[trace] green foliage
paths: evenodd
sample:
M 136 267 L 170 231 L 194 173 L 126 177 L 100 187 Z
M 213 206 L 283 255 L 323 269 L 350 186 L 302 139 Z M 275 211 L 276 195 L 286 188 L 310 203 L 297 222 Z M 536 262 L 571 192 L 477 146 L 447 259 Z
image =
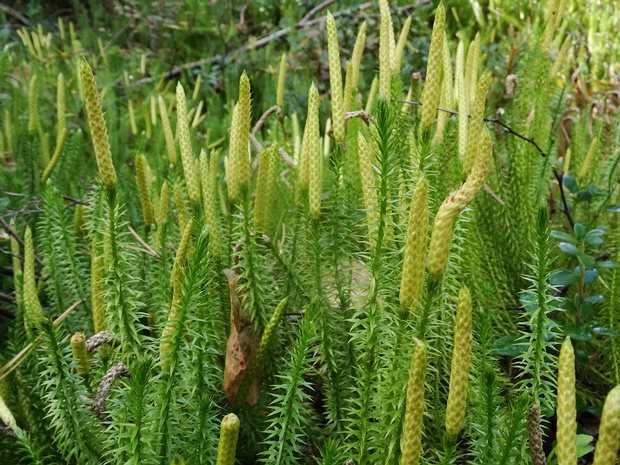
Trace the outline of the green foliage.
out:
M 475 183 L 464 181 L 458 141 L 472 128 L 466 115 L 447 113 L 442 134 L 418 128 L 431 28 L 437 3 L 387 5 L 396 38 L 408 14 L 414 13 L 399 70 L 390 68 L 390 99 L 371 92 L 379 47 L 379 12 L 375 3 L 356 0 L 329 4 L 338 26 L 339 48 L 347 65 L 361 24 L 367 29 L 357 89 L 352 89 L 344 140 L 336 142 L 326 120 L 332 114 L 322 7 L 298 23 L 315 5 L 308 1 L 196 2 L 147 2 L 69 2 L 70 6 L 23 0 L 0 11 L 8 27 L 0 32 L 0 268 L 0 362 L 0 397 L 12 416 L 0 410 L 0 463 L 152 465 L 217 463 L 221 419 L 240 419 L 238 450 L 219 450 L 240 464 L 417 465 L 401 450 L 411 424 L 405 423 L 409 369 L 416 338 L 427 346 L 420 464 L 531 464 L 525 418 L 532 404 L 540 403 L 545 451 L 554 450 L 558 338 L 569 335 L 575 348 L 579 430 L 599 407 L 608 391 L 620 382 L 620 275 L 618 270 L 620 119 L 613 91 L 618 81 L 618 12 L 610 2 L 570 3 L 564 16 L 553 11 L 568 2 L 446 1 L 446 42 L 451 56 L 480 42 L 479 65 L 465 64 L 466 76 L 478 76 L 488 69 L 493 76 L 484 111 L 493 146 L 491 166 L 472 202 L 463 205 L 464 191 Z M 440 210 L 458 206 L 458 214 L 422 233 L 444 238 L 450 254 L 440 276 L 419 268 L 421 300 L 401 307 L 400 294 L 411 200 L 420 179 L 428 181 L 428 225 Z M 445 430 L 457 297 L 464 285 L 471 291 L 473 335 L 464 420 L 459 433 L 451 438 Z M 95 72 L 107 133 L 99 126 L 98 143 L 108 137 L 116 182 L 105 186 L 98 171 L 78 68 L 84 57 Z M 244 70 L 252 88 L 248 156 L 251 175 L 236 199 L 229 198 L 231 144 L 245 166 L 246 149 L 231 142 L 230 124 Z M 311 82 L 319 91 L 320 154 L 309 169 L 320 174 L 320 207 L 310 211 L 307 188 L 299 189 L 302 136 Z M 34 231 L 36 295 L 48 320 L 39 333 L 25 332 L 22 234 Z M 58 135 L 57 75 L 65 76 L 67 143 L 54 172 L 43 184 L 40 178 Z M 174 90 L 179 82 L 187 91 L 189 138 L 164 137 L 159 104 L 161 100 L 175 131 L 178 111 Z M 90 368 L 86 380 L 76 372 L 67 336 L 77 331 L 86 334 Z M 37 75 L 39 127 L 28 133 L 28 81 Z M 282 107 L 275 107 L 278 62 L 284 53 L 287 68 Z M 268 170 L 259 168 L 259 154 L 270 146 L 279 148 Z M 578 436 L 583 464 L 592 460 L 591 436 Z M 106 332 L 94 335 L 93 309 L 104 308 Z M 471 79 L 459 107 L 472 112 L 475 79 Z M 203 185 L 188 197 L 186 176 L 193 168 Z M 370 175 L 357 145 L 360 134 L 369 146 Z M 445 68 L 440 89 L 449 91 L 454 73 Z M 145 226 L 142 211 L 150 201 L 155 222 Z M 89 262 L 102 265 L 102 282 L 89 273 Z M 145 160 L 138 194 L 135 159 Z M 178 153 L 182 141 L 185 155 L 172 163 L 167 151 Z M 179 246 L 187 223 L 192 237 Z M 415 263 L 430 263 L 425 249 Z
M 62 337 L 61 332 L 49 323 L 45 323 L 43 330 L 43 341 L 40 351 L 40 363 L 46 367 L 42 372 L 42 378 L 41 387 L 49 421 L 49 429 L 53 431 L 55 445 L 67 461 L 75 460 L 79 463 L 98 463 L 100 452 L 100 446 L 93 424 L 95 420 L 91 412 L 84 408 L 83 396 L 86 392 L 80 379 L 73 371 L 75 366 L 69 354 L 68 337 Z

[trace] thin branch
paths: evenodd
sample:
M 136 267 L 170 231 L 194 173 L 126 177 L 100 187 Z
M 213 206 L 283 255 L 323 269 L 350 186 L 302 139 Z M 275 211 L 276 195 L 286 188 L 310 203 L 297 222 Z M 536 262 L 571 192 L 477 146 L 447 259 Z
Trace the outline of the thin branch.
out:
M 29 344 L 23 349 L 4 366 L 0 370 L 0 382 L 5 378 L 13 371 L 33 352 L 36 345 L 38 345 L 40 341 L 40 337 L 33 342 Z M 80 305 L 86 301 L 85 298 L 75 303 L 59 316 L 53 323 L 54 327 L 59 324 Z
M 106 53 L 111 46 L 125 31 L 128 28 L 133 25 L 133 23 L 141 18 L 150 6 L 148 2 L 146 7 L 140 11 L 136 17 L 132 17 L 124 26 L 120 28 L 117 32 L 103 48 L 104 53 L 105 51 Z
M 513 135 L 533 145 L 543 157 L 548 156 L 540 147 L 533 138 L 529 138 L 517 132 L 499 119 L 493 118 L 483 118 L 484 121 L 499 125 L 504 128 L 505 133 Z M 566 217 L 572 229 L 574 229 L 574 223 L 569 210 L 563 186 L 563 173 L 559 172 L 557 169 L 553 168 L 553 173 L 558 183 L 561 195 L 563 206 L 562 210 Z M 449 113 L 453 115 L 458 115 L 458 111 L 449 110 L 437 107 L 437 110 Z M 403 100 L 399 100 L 400 102 L 415 105 L 422 105 L 423 102 Z M 489 192 L 488 186 L 485 185 L 485 190 L 491 195 Z M 467 116 L 471 119 L 471 114 Z M 500 199 L 500 203 L 504 203 Z
M 511 134 L 533 145 L 542 156 L 546 157 L 547 155 L 540 147 L 533 138 L 529 138 L 517 132 L 500 120 L 496 118 L 483 118 L 483 121 L 499 125 L 505 129 L 505 133 Z M 400 102 L 413 105 L 421 106 L 423 102 L 415 101 L 409 101 L 404 99 L 398 101 Z M 458 116 L 460 114 L 456 111 L 450 110 L 439 107 L 437 107 L 437 110 Z M 471 119 L 471 114 L 466 115 Z
M 34 29 L 34 28 L 31 22 L 24 16 L 16 10 L 10 7 L 3 4 L 0 4 L 0 9 L 1 9 L 6 13 L 9 15 L 14 17 L 23 23 L 27 26 L 32 29 Z
M 133 228 L 129 226 L 129 229 L 133 236 L 137 239 L 139 243 L 145 247 L 150 253 L 150 254 L 159 259 L 162 259 L 133 229 Z
M 267 110 L 261 117 L 257 122 L 251 134 L 255 136 L 262 126 L 269 115 L 273 113 L 277 113 L 278 117 L 283 133 L 287 146 L 288 144 L 288 136 L 284 126 L 284 122 L 281 109 L 278 105 L 274 105 Z
M 65 195 L 60 196 L 64 199 L 79 205 L 89 206 L 90 204 L 90 203 L 83 201 L 81 201 Z
M 562 200 L 563 206 L 562 210 L 566 217 L 571 227 L 571 230 L 574 230 L 574 222 L 569 211 L 567 202 L 563 186 L 563 172 L 559 172 L 553 167 L 553 173 L 558 183 Z
M 169 71 L 162 75 L 145 78 L 136 81 L 133 85 L 140 86 L 162 78 L 166 80 L 181 74 L 184 70 L 196 68 L 200 68 L 209 63 L 220 61 L 224 61 L 244 52 L 257 49 L 266 45 L 287 35 L 290 31 L 311 26 L 325 21 L 327 17 L 326 15 L 313 19 L 306 19 L 310 12 L 316 13 L 319 10 L 315 7 L 300 21 L 295 26 L 284 28 L 261 38 L 251 44 L 247 44 L 226 54 L 223 58 L 221 57 L 205 58 L 174 67 Z M 349 15 L 355 12 L 369 9 L 373 6 L 373 2 L 366 2 L 354 7 L 348 8 L 332 13 L 332 17 L 336 18 L 345 15 Z M 413 8 L 431 3 L 433 0 L 422 0 L 422 1 L 401 7 L 397 10 L 401 13 Z M 117 85 L 123 84 L 121 79 L 114 84 Z M 327 3 L 323 8 L 328 5 Z
M 10 295 L 3 292 L 0 292 L 0 300 L 6 302 L 11 303 L 15 303 L 15 297 Z M 14 319 L 14 314 L 13 317 Z
M 309 11 L 299 22 L 299 24 L 304 24 L 310 20 L 315 14 L 328 6 L 336 1 L 337 0 L 326 0 L 321 3 Z
M 261 145 L 253 134 L 250 134 L 249 137 L 252 144 L 255 148 L 259 154 L 253 163 L 252 168 L 252 173 L 254 173 L 258 166 L 260 155 L 263 149 Z M 278 152 L 279 154 L 287 165 L 292 168 L 295 166 L 293 159 L 279 146 Z
M 18 193 L 15 193 L 7 191 L 0 191 L 0 193 L 4 194 L 5 195 L 19 197 L 27 197 L 26 195 Z
M 374 123 L 375 120 L 373 116 L 369 113 L 365 111 L 361 110 L 360 111 L 356 111 L 348 112 L 345 114 L 345 124 L 349 122 L 349 120 L 353 119 L 354 118 L 360 118 L 367 124 L 365 125 L 370 125 L 370 123 Z
M 279 115 L 281 115 L 281 109 L 278 105 L 274 105 L 264 112 L 255 125 L 251 133 L 255 136 L 262 126 L 266 120 L 269 115 L 275 112 Z
M 3 248 L 0 248 L 0 253 L 14 257 L 18 259 L 23 263 L 24 261 L 24 259 L 22 255 L 13 252 Z
M 150 251 L 146 249 L 141 249 L 143 248 L 138 247 L 128 244 L 123 244 L 123 248 L 129 249 L 145 253 L 154 257 L 159 258 L 159 256 L 157 255 L 155 255 Z
M 23 241 L 19 236 L 9 225 L 4 219 L 1 215 L 0 217 L 0 223 L 5 230 L 19 243 L 21 247 L 25 248 L 25 245 Z M 35 257 L 34 255 L 35 260 L 39 265 L 44 266 L 43 262 L 35 255 Z
M 13 320 L 14 318 L 15 320 L 15 315 L 11 310 L 4 308 L 0 307 L 0 315 L 5 317 L 5 318 Z
M 485 183 L 484 188 L 485 192 L 501 205 L 505 207 L 506 205 L 502 199 L 486 184 Z

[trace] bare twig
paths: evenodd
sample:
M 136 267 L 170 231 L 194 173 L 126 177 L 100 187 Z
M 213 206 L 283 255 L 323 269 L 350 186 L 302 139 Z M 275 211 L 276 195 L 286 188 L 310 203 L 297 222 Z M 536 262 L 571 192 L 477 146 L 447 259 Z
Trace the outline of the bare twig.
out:
M 359 111 L 347 112 L 345 115 L 345 125 L 350 120 L 354 118 L 360 118 L 368 125 L 375 122 L 374 117 L 369 113 L 365 111 L 361 110 Z
M 563 172 L 560 172 L 553 167 L 553 173 L 558 183 L 562 201 L 563 205 L 562 210 L 566 217 L 570 225 L 572 231 L 574 228 L 574 222 L 570 213 L 567 202 L 563 186 Z
M 325 8 L 331 4 L 335 2 L 335 0 L 326 0 L 321 3 L 312 9 L 300 20 L 298 24 L 304 24 L 310 20 L 315 14 Z
M 0 9 L 1 9 L 6 13 L 9 15 L 14 17 L 23 23 L 27 26 L 32 29 L 33 27 L 32 23 L 24 16 L 16 10 L 10 7 L 3 4 L 0 4 Z
M 293 160 L 287 152 L 281 147 L 278 150 L 278 152 L 281 157 L 286 164 L 291 168 L 295 166 L 295 164 Z
M 606 345 L 609 339 L 605 339 L 604 341 L 599 348 L 589 359 L 588 363 L 579 378 L 579 381 L 582 381 L 593 363 L 596 359 L 601 353 L 602 348 Z
M 278 105 L 274 105 L 267 110 L 261 117 L 256 124 L 252 132 L 254 136 L 262 126 L 269 115 L 273 113 L 277 113 L 278 117 L 285 140 L 288 147 L 289 142 L 285 127 L 281 109 Z
M 287 170 L 283 170 L 280 175 L 280 178 L 283 184 L 285 184 L 289 189 L 293 187 L 291 185 L 289 182 L 286 178 L 286 176 L 293 170 L 289 169 L 285 169 Z
M 310 17 L 318 12 L 319 8 L 315 7 L 301 20 L 293 27 L 287 27 L 265 36 L 257 40 L 251 44 L 247 44 L 226 54 L 223 59 L 222 57 L 205 58 L 174 67 L 169 71 L 162 75 L 150 77 L 138 80 L 133 84 L 136 86 L 147 84 L 157 79 L 169 79 L 180 74 L 187 69 L 199 68 L 209 63 L 217 61 L 223 61 L 244 52 L 262 47 L 287 35 L 291 30 L 309 27 L 325 21 L 327 17 L 326 15 L 311 20 Z M 373 7 L 373 2 L 369 1 L 361 4 L 356 7 L 347 8 L 331 13 L 334 18 L 345 15 L 349 15 L 357 11 L 362 11 Z M 413 8 L 431 3 L 432 0 L 423 0 L 397 9 L 401 13 Z M 323 9 L 331 3 L 323 2 L 321 5 Z M 120 79 L 115 85 L 122 83 Z
M 3 248 L 0 248 L 0 253 L 14 257 L 18 259 L 23 263 L 24 261 L 24 259 L 22 255 L 13 252 Z
M 535 147 L 538 152 L 545 158 L 547 155 L 533 138 L 529 138 L 521 134 L 514 130 L 498 118 L 483 118 L 484 121 L 499 125 L 504 128 L 505 133 L 514 135 Z M 563 209 L 562 210 L 566 217 L 572 229 L 574 228 L 574 223 L 569 210 L 563 186 L 563 173 L 554 168 L 552 170 L 559 185 L 560 192 L 563 205 Z M 415 105 L 422 105 L 423 102 L 403 100 L 399 100 L 400 102 Z M 437 110 L 456 115 L 460 114 L 457 111 L 449 110 L 437 107 Z M 488 191 L 488 186 L 485 185 L 485 189 L 490 194 Z M 471 114 L 467 116 L 471 119 Z
M 18 193 L 15 193 L 7 191 L 0 191 L 0 193 L 4 194 L 5 195 L 19 197 L 27 197 L 26 195 Z
M 151 255 L 159 259 L 162 259 L 133 229 L 133 228 L 129 226 L 129 229 L 133 236 L 137 239 L 139 243 L 145 247 Z
M 15 297 L 5 293 L 4 292 L 0 292 L 0 300 L 10 303 L 15 303 Z
M 90 203 L 83 201 L 81 201 L 65 195 L 60 196 L 64 199 L 76 204 L 87 206 L 91 205 L 90 204 Z
M 104 47 L 103 50 L 106 53 L 111 46 L 128 28 L 132 26 L 134 22 L 140 19 L 146 12 L 150 5 L 150 3 L 147 3 L 147 6 L 140 11 L 136 17 L 132 17 L 124 26 L 120 28 L 117 32 Z
M 517 132 L 510 127 L 499 119 L 495 118 L 483 118 L 483 121 L 499 125 L 505 129 L 505 133 L 511 134 L 533 145 L 542 156 L 546 157 L 547 155 L 540 147 L 533 138 L 529 138 Z M 459 116 L 459 112 L 442 108 L 438 106 L 436 110 Z M 423 102 L 416 101 L 412 101 L 401 99 L 400 102 L 408 104 L 420 106 Z M 467 114 L 468 118 L 471 118 L 471 114 Z
M 484 188 L 485 192 L 501 205 L 505 207 L 506 205 L 502 199 L 486 184 L 485 183 Z
M 29 344 L 23 349 L 4 366 L 0 370 L 0 382 L 5 378 L 13 371 L 33 352 L 35 347 L 40 343 L 40 337 L 33 342 Z M 82 299 L 71 306 L 53 322 L 54 327 L 59 324 L 72 312 L 80 305 L 86 301 L 86 299 Z
M 11 320 L 15 319 L 15 315 L 11 310 L 1 307 L 0 308 L 0 315 L 5 317 L 6 318 Z
M 252 173 L 257 169 L 259 161 L 260 156 L 260 152 L 262 152 L 262 146 L 253 134 L 250 134 L 250 141 L 255 148 L 259 154 L 253 163 L 252 168 Z M 280 147 L 278 150 L 279 155 L 281 156 L 283 160 L 289 167 L 294 168 L 295 164 L 293 160 L 287 152 Z
M 129 249 L 145 253 L 154 257 L 159 258 L 159 256 L 158 255 L 154 255 L 149 250 L 138 247 L 128 244 L 123 244 L 123 248 Z
M 25 247 L 25 245 L 23 241 L 19 236 L 9 225 L 4 219 L 1 215 L 0 218 L 0 223 L 5 230 L 12 236 L 14 237 L 16 241 L 20 244 L 21 247 Z M 34 257 L 38 264 L 42 266 L 44 266 L 43 262 L 35 255 Z

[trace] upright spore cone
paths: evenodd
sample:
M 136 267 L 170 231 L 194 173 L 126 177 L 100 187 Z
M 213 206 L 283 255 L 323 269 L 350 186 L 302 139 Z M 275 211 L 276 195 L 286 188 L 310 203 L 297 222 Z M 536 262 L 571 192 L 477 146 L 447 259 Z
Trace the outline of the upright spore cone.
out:
M 109 189 L 115 189 L 116 185 L 116 175 L 113 164 L 111 151 L 107 133 L 107 129 L 102 110 L 99 94 L 97 90 L 96 80 L 89 64 L 83 59 L 80 65 L 80 75 L 82 81 L 89 125 L 91 132 L 96 159 L 100 175 L 105 185 Z
M 469 102 L 470 107 L 474 105 L 475 98 L 477 90 L 479 58 L 480 52 L 480 35 L 478 32 L 470 45 L 468 50 L 466 75 L 466 83 L 468 95 L 467 97 Z
M 162 121 L 162 126 L 164 134 L 168 156 L 169 160 L 172 165 L 176 165 L 177 160 L 176 145 L 175 147 L 174 137 L 170 123 L 168 113 L 165 102 L 161 96 L 158 96 L 158 102 L 160 113 L 160 117 Z
M 559 358 L 559 362 L 557 396 L 557 441 L 558 465 L 575 465 L 577 462 L 577 455 L 576 444 L 577 440 L 576 431 L 577 427 L 576 418 L 575 366 L 575 356 L 573 347 L 570 338 L 566 337 L 562 345 Z
M 240 187 L 237 171 L 235 169 L 235 162 L 233 161 L 236 157 L 237 143 L 239 136 L 239 105 L 235 104 L 232 114 L 230 133 L 229 154 L 225 159 L 225 170 L 228 192 L 228 196 L 231 201 L 238 199 Z
M 318 120 L 318 93 L 313 82 L 308 93 L 308 106 L 307 115 L 300 152 L 298 177 L 296 188 L 296 204 L 302 205 L 302 194 L 309 186 L 309 171 L 310 158 L 313 157 L 312 150 L 320 150 L 319 145 L 319 141 L 316 137 L 319 135 Z
M 421 119 L 421 130 L 427 130 L 431 128 L 437 111 L 441 81 L 442 54 L 445 22 L 445 7 L 441 2 L 437 9 L 429 50 L 425 84 L 423 92 Z
M 12 266 L 13 272 L 15 293 L 16 301 L 18 306 L 21 299 L 20 294 L 21 290 L 20 282 L 21 278 L 22 270 L 21 262 L 19 258 L 20 254 L 20 249 L 19 242 L 11 235 L 10 241 L 10 245 L 12 256 Z M 15 231 L 15 219 L 12 217 L 10 225 L 12 230 Z
M 184 229 L 182 235 L 181 239 L 173 265 L 173 268 L 171 273 L 170 284 L 173 288 L 176 286 L 180 286 L 184 267 L 188 257 L 192 243 L 192 226 L 193 228 L 192 220 L 190 219 Z
M 466 149 L 463 164 L 463 178 L 468 176 L 476 159 L 476 155 L 479 149 L 483 128 L 483 121 L 486 102 L 486 97 L 491 79 L 491 74 L 487 70 L 481 77 L 476 88 L 476 92 L 471 113 L 471 119 L 468 132 Z
M 344 112 L 345 114 L 350 111 L 351 100 L 352 96 L 353 90 L 351 86 L 353 70 L 353 64 L 351 60 L 347 65 L 346 71 L 345 84 L 343 92 L 343 100 Z
M 240 423 L 238 418 L 233 412 L 224 417 L 221 423 L 220 436 L 217 452 L 217 460 L 216 465 L 234 465 L 239 431 Z
M 145 226 L 149 227 L 153 224 L 154 220 L 149 188 L 149 184 L 147 181 L 147 167 L 148 163 L 144 154 L 137 154 L 135 158 L 136 178 L 138 189 L 142 207 Z
M 607 396 L 604 406 L 594 458 L 593 465 L 614 465 L 617 461 L 617 456 L 620 443 L 620 385 L 612 389 Z
M 389 31 L 391 26 L 391 22 L 388 15 L 385 15 L 382 10 L 380 28 L 379 66 L 379 89 L 389 103 L 391 95 L 391 63 Z
M 240 187 L 244 187 L 248 185 L 250 178 L 250 167 L 248 151 L 251 111 L 251 91 L 249 78 L 244 70 L 240 78 L 239 85 L 239 99 L 238 103 L 239 107 L 239 137 L 237 142 L 236 163 L 236 168 L 238 175 Z
M 183 168 L 189 198 L 194 204 L 200 201 L 200 192 L 197 175 L 194 169 L 194 158 L 192 152 L 186 103 L 185 92 L 182 85 L 178 83 L 176 91 L 177 101 L 177 129 Z
M 579 173 L 579 179 L 583 180 L 586 178 L 595 154 L 598 141 L 598 139 L 596 136 L 591 142 L 587 153 Z
M 23 284 L 24 301 L 25 305 L 24 314 L 24 323 L 28 332 L 33 328 L 39 329 L 42 323 L 45 319 L 38 296 L 34 265 L 34 249 L 31 229 L 27 226 L 24 237 L 24 261 Z
M 171 307 L 168 314 L 168 318 L 162 331 L 160 339 L 160 345 L 159 349 L 160 353 L 160 360 L 165 364 L 169 364 L 169 360 L 167 356 L 171 346 L 170 338 L 178 327 L 178 319 L 182 298 L 182 292 L 180 283 L 176 283 L 173 287 L 173 295 Z
M 63 130 L 66 130 L 66 120 L 65 97 L 65 81 L 63 73 L 59 73 L 57 79 L 57 128 L 58 138 L 62 134 Z
M 276 100 L 276 104 L 281 108 L 283 107 L 284 93 L 285 82 L 286 70 L 286 55 L 284 52 L 281 56 L 280 63 L 278 78 L 277 95 Z
M 98 333 L 107 329 L 105 318 L 105 306 L 103 290 L 103 259 L 97 255 L 96 247 L 91 247 L 91 304 L 94 326 L 95 333 Z
M 334 139 L 338 142 L 343 142 L 345 135 L 345 125 L 343 99 L 342 76 L 337 30 L 335 20 L 329 12 L 327 15 L 326 26 L 328 45 L 331 96 L 332 112 L 333 131 Z
M 416 339 L 414 352 L 411 363 L 407 388 L 406 407 L 403 430 L 401 465 L 418 465 L 421 451 L 421 445 L 423 418 L 424 402 L 424 388 L 427 359 L 427 351 L 425 343 Z
M 443 73 L 441 81 L 441 92 L 439 105 L 442 109 L 449 110 L 454 110 L 454 84 L 453 80 L 451 58 L 447 38 L 444 33 L 444 41 L 442 50 L 443 66 L 442 64 Z M 446 122 L 449 117 L 449 113 L 445 111 L 438 111 L 437 120 L 437 125 L 435 135 L 433 139 L 434 144 L 442 141 Z
M 200 158 L 201 164 L 202 181 L 203 199 L 205 215 L 205 222 L 209 232 L 210 242 L 210 246 L 214 256 L 219 258 L 221 255 L 221 243 L 219 227 L 216 214 L 217 190 L 217 177 L 219 165 L 219 151 L 212 151 L 208 160 L 205 152 L 202 153 Z
M 381 18 L 386 18 L 388 23 L 387 29 L 387 33 L 385 42 L 389 48 L 389 66 L 390 72 L 394 72 L 395 66 L 394 59 L 396 52 L 396 44 L 394 32 L 394 28 L 389 4 L 388 0 L 379 0 L 379 5 Z
M 569 57 L 569 53 L 571 42 L 571 36 L 567 35 L 562 45 L 558 54 L 551 67 L 549 73 L 549 78 L 554 78 L 559 72 L 563 70 L 565 63 Z
M 400 33 L 398 42 L 397 42 L 394 55 L 392 58 L 392 63 L 393 67 L 392 72 L 398 74 L 400 74 L 402 57 L 405 45 L 407 41 L 408 34 L 411 27 L 412 20 L 412 16 L 408 16 L 406 20 Z
M 466 88 L 464 71 L 464 45 L 462 41 L 458 43 L 455 67 L 455 92 L 458 109 L 458 150 L 459 156 L 464 158 L 467 145 L 468 116 L 469 111 L 468 98 Z
M 376 184 L 373 172 L 373 162 L 376 158 L 372 148 L 362 133 L 358 132 L 358 154 L 365 208 L 369 239 L 372 243 L 376 243 L 376 232 L 378 215 L 377 206 Z
M 456 437 L 462 427 L 463 420 L 465 415 L 468 383 L 468 379 L 471 355 L 472 329 L 471 298 L 467 287 L 463 287 L 459 294 L 457 307 L 456 326 L 454 336 L 454 343 L 452 359 L 448 400 L 446 412 L 446 431 L 451 436 Z
M 264 148 L 260 155 L 257 179 L 257 183 L 255 197 L 254 220 L 254 225 L 257 232 L 267 233 L 270 225 L 270 214 L 272 210 L 272 205 L 274 190 L 275 176 L 277 165 L 278 147 L 276 142 L 269 147 Z
M 422 177 L 418 181 L 412 197 L 405 243 L 405 249 L 400 290 L 400 305 L 406 308 L 416 307 L 421 301 L 424 282 L 426 252 L 428 241 L 429 213 L 428 206 L 428 184 L 426 178 Z
M 42 175 L 42 182 L 43 184 L 48 180 L 59 161 L 64 149 L 68 136 L 68 132 L 66 128 L 64 128 L 59 132 L 55 150 L 50 161 L 46 167 Z
M 38 130 L 39 126 L 38 109 L 38 101 L 39 85 L 37 76 L 36 74 L 32 76 L 29 84 L 28 101 L 29 105 L 29 109 L 28 132 L 31 134 Z
M 321 183 L 322 177 L 322 162 L 320 154 L 319 119 L 319 96 L 316 88 L 313 83 L 309 91 L 308 110 L 308 119 L 305 130 L 308 131 L 308 145 L 307 149 L 308 165 L 308 184 L 309 206 L 310 212 L 312 216 L 316 217 L 320 214 L 322 187 Z M 304 133 L 304 140 L 305 142 L 306 133 Z
M 159 203 L 157 210 L 157 214 L 155 218 L 158 228 L 160 228 L 168 215 L 169 191 L 168 185 L 165 181 L 162 185 L 160 190 Z
M 251 99 L 251 92 L 249 80 L 244 70 L 239 82 L 239 99 L 237 104 L 234 109 L 231 128 L 229 161 L 230 165 L 230 175 L 227 175 L 229 184 L 229 196 L 232 201 L 238 197 L 241 190 L 246 189 L 250 179 L 250 168 L 248 148 L 250 125 Z
M 180 183 L 176 182 L 174 186 L 173 191 L 174 200 L 176 205 L 177 211 L 178 221 L 180 231 L 184 231 L 186 226 L 189 221 L 189 216 L 186 207 L 182 189 Z
M 362 56 L 363 55 L 366 38 L 366 34 L 367 24 L 365 20 L 360 27 L 357 35 L 356 40 L 353 51 L 351 60 L 352 64 L 351 83 L 351 88 L 353 92 L 357 88 L 359 81 L 359 75 Z
M 89 370 L 89 362 L 86 350 L 85 342 L 85 338 L 84 334 L 80 332 L 76 332 L 71 338 L 71 344 L 73 359 L 76 364 L 78 368 L 77 371 L 82 374 L 88 374 Z
M 528 411 L 528 422 L 527 426 L 528 432 L 528 443 L 533 465 L 546 465 L 546 455 L 544 449 L 540 420 L 540 406 L 536 402 Z

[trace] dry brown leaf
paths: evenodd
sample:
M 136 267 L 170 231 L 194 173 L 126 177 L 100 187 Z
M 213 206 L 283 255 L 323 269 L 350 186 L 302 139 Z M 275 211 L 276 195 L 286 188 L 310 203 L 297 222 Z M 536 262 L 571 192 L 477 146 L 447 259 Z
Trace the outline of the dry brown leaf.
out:
M 224 273 L 228 279 L 231 303 L 231 332 L 227 341 L 224 377 L 224 391 L 230 406 L 235 403 L 239 389 L 245 376 L 248 367 L 257 352 L 260 340 L 253 327 L 248 309 L 243 307 L 242 296 L 238 290 L 239 282 L 239 275 L 231 269 L 224 269 Z M 259 396 L 259 378 L 254 379 L 247 398 L 248 404 L 253 405 L 257 403 Z

